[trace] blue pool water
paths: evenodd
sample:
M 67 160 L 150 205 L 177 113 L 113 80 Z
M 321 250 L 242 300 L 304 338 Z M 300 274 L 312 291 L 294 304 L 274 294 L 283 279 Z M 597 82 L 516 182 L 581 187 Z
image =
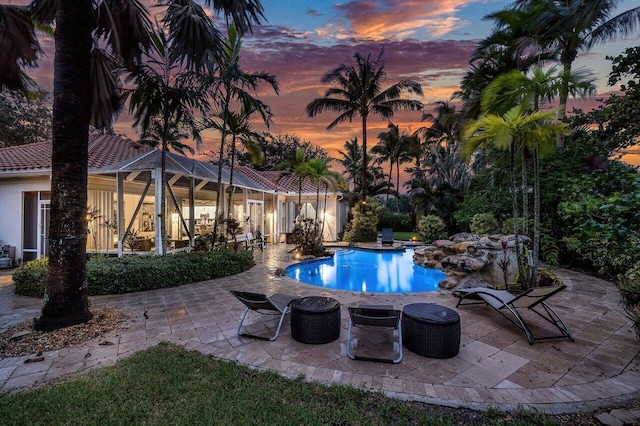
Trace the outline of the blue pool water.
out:
M 407 249 L 403 251 L 382 251 L 345 249 L 336 251 L 333 257 L 304 262 L 290 266 L 286 270 L 288 276 L 298 281 L 330 289 L 347 290 L 363 292 L 397 293 L 434 291 L 438 288 L 438 283 L 445 278 L 445 274 L 439 270 L 425 268 L 414 264 L 413 259 L 413 249 Z

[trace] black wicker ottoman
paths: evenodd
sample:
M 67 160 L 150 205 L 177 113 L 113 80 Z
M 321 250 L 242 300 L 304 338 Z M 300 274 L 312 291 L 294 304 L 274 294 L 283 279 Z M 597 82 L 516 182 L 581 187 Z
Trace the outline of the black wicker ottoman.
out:
M 459 350 L 461 336 L 460 317 L 455 310 L 435 304 L 420 303 L 406 305 L 403 310 L 402 323 L 403 345 L 412 352 L 434 358 L 448 358 L 456 356 Z
M 312 297 L 303 297 L 292 302 L 291 307 L 291 333 L 293 338 L 301 343 L 320 344 L 331 342 L 339 337 L 341 325 L 341 320 L 340 303 L 336 300 L 332 298 L 311 296 Z

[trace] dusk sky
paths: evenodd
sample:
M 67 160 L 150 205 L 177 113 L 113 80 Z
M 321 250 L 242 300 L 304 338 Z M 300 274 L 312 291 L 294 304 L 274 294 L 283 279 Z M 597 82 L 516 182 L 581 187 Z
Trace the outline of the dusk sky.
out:
M 403 79 L 415 80 L 423 84 L 425 109 L 429 112 L 434 101 L 448 100 L 468 68 L 468 61 L 477 41 L 487 36 L 491 30 L 491 24 L 481 18 L 506 6 L 511 2 L 502 0 L 392 0 L 376 1 L 360 0 L 339 2 L 326 0 L 263 0 L 267 22 L 254 28 L 254 33 L 245 37 L 240 61 L 246 71 L 265 71 L 276 75 L 280 86 L 280 96 L 265 90 L 259 96 L 273 109 L 275 125 L 270 128 L 272 133 L 295 134 L 325 148 L 333 158 L 346 141 L 354 137 L 361 139 L 359 119 L 352 124 L 342 124 L 329 131 L 325 128 L 337 115 L 326 112 L 314 118 L 306 117 L 305 106 L 315 98 L 323 96 L 327 87 L 320 83 L 321 76 L 342 62 L 353 63 L 354 52 L 377 55 L 381 48 L 385 49 L 387 78 L 384 88 Z M 614 89 L 605 86 L 611 63 L 604 56 L 621 54 L 625 48 L 638 45 L 640 33 L 636 32 L 626 39 L 597 46 L 589 53 L 581 52 L 573 68 L 585 68 L 595 73 L 599 98 Z M 420 122 L 421 112 L 395 114 L 393 122 L 408 134 L 424 124 Z M 35 76 L 46 88 L 51 89 L 52 53 Z M 376 143 L 378 133 L 387 129 L 387 122 L 373 117 L 369 122 L 369 147 Z M 116 124 L 116 131 L 137 137 L 127 116 L 123 116 Z M 220 139 L 214 134 L 207 134 L 205 149 L 215 148 Z M 620 12 L 640 5 L 640 0 L 622 1 Z M 584 110 L 597 104 L 593 100 L 579 101 Z M 44 42 L 44 47 L 50 51 L 52 42 Z M 265 127 L 256 125 L 261 131 Z

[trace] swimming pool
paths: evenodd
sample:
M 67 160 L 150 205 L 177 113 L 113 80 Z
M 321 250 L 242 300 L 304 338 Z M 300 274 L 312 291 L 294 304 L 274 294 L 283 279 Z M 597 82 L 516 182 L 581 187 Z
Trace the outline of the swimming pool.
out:
M 399 250 L 384 250 L 340 249 L 332 257 L 303 262 L 288 267 L 286 271 L 288 276 L 298 281 L 330 289 L 346 290 L 364 292 L 393 293 L 419 292 L 432 291 L 438 289 L 438 283 L 445 278 L 445 274 L 439 270 L 425 268 L 413 263 L 413 249 Z

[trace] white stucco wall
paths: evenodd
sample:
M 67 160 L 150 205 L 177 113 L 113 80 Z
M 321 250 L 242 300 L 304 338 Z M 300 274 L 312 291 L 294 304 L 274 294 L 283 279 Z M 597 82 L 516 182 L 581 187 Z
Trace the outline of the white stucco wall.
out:
M 50 180 L 49 176 L 40 176 L 26 179 L 4 179 L 0 178 L 0 239 L 3 245 L 10 245 L 16 247 L 16 258 L 22 258 L 23 205 L 23 193 L 37 191 L 50 191 Z

